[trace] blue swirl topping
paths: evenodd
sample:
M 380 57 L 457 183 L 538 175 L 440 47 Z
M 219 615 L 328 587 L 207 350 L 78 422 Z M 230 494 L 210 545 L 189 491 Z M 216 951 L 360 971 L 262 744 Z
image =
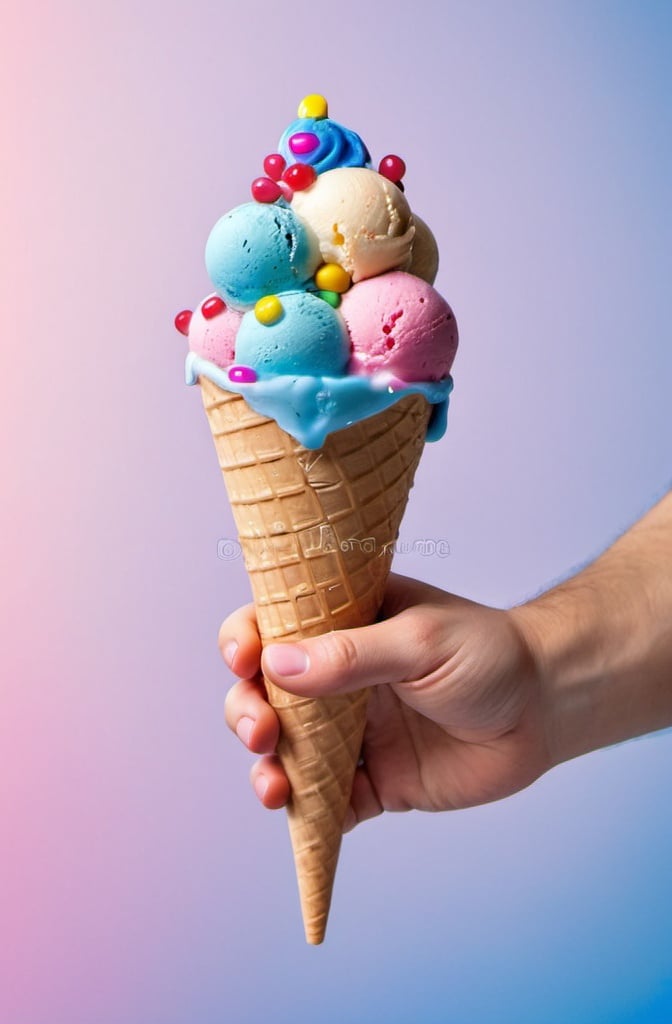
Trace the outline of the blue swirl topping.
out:
M 290 165 L 294 163 L 307 163 L 313 166 L 318 174 L 325 171 L 341 167 L 371 167 L 370 154 L 358 134 L 327 117 L 321 118 L 298 118 L 291 123 L 282 136 L 278 145 L 278 151 Z

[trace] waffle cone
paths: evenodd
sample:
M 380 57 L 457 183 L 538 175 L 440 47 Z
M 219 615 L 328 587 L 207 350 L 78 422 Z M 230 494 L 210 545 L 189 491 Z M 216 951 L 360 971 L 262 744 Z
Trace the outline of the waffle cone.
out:
M 421 395 L 407 396 L 384 411 L 328 436 L 321 450 L 307 450 L 273 421 L 254 411 L 239 394 L 223 390 L 206 378 L 200 377 L 201 392 L 228 493 L 251 585 L 262 643 L 290 641 L 374 622 L 380 608 L 400 524 L 424 443 L 430 407 Z M 291 785 L 288 818 L 307 942 L 315 945 L 323 941 L 346 812 L 363 737 L 368 691 L 317 699 L 293 696 L 266 680 L 268 698 L 280 718 L 281 734 L 278 753 Z

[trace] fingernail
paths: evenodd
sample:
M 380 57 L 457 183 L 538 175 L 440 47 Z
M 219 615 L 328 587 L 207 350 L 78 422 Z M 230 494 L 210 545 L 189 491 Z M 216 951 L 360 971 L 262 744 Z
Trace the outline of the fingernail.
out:
M 268 789 L 269 781 L 264 775 L 258 775 L 254 782 L 254 789 L 257 796 L 262 801 Z
M 357 823 L 356 815 L 352 807 L 348 807 L 343 825 L 342 830 L 344 834 L 350 831 L 354 828 Z
M 255 724 L 255 721 L 251 718 L 243 715 L 238 722 L 236 728 L 236 733 L 239 739 L 247 746 L 249 746 L 250 735 Z
M 230 640 L 225 646 L 223 654 L 226 663 L 232 670 L 234 659 L 238 649 L 238 643 L 234 640 Z
M 269 668 L 274 675 L 289 677 L 301 675 L 309 669 L 309 658 L 303 649 L 297 645 L 291 644 L 272 644 L 265 650 L 265 659 Z

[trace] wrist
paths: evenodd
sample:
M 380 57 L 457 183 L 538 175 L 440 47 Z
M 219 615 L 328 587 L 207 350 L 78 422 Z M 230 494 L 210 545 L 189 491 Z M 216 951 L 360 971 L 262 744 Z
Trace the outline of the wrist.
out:
M 549 754 L 555 764 L 587 752 L 672 725 L 672 572 L 672 532 L 661 518 L 669 509 L 669 499 L 665 510 L 659 506 L 595 562 L 574 577 L 513 612 L 533 658 L 543 695 Z
M 545 739 L 551 765 L 556 765 L 601 746 L 596 734 L 602 674 L 599 670 L 597 652 L 590 649 L 596 640 L 595 630 L 566 596 L 552 591 L 541 598 L 511 609 L 511 613 L 529 651 L 536 673 Z

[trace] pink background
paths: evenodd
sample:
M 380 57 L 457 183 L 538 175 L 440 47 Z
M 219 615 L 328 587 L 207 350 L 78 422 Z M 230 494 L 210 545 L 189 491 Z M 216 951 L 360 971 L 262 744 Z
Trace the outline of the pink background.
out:
M 307 91 L 327 94 L 333 116 L 362 133 L 376 160 L 390 150 L 406 157 L 409 201 L 432 224 L 443 253 L 438 285 L 457 311 L 462 340 L 447 439 L 426 451 L 402 537 L 443 539 L 451 546 L 449 558 L 399 554 L 396 569 L 483 601 L 506 605 L 530 595 L 598 551 L 670 485 L 671 7 L 664 3 L 449 3 L 232 4 L 48 2 L 10 6 L 3 25 L 0 101 L 7 136 L 0 165 L 4 390 L 0 411 L 2 487 L 0 549 L 0 1021 L 4 1024 L 180 1024 L 333 1021 L 619 1022 L 669 1020 L 672 1009 L 672 821 L 668 810 L 672 736 L 663 734 L 569 763 L 507 802 L 453 815 L 391 815 L 356 830 L 344 844 L 327 944 L 318 951 L 304 947 L 284 816 L 263 812 L 247 787 L 248 758 L 223 725 L 223 697 L 230 680 L 214 645 L 220 619 L 248 595 L 243 565 L 217 557 L 218 541 L 235 536 L 197 392 L 183 385 L 184 340 L 172 328 L 172 316 L 210 291 L 201 256 L 209 228 L 223 211 L 247 198 L 249 183 Z

